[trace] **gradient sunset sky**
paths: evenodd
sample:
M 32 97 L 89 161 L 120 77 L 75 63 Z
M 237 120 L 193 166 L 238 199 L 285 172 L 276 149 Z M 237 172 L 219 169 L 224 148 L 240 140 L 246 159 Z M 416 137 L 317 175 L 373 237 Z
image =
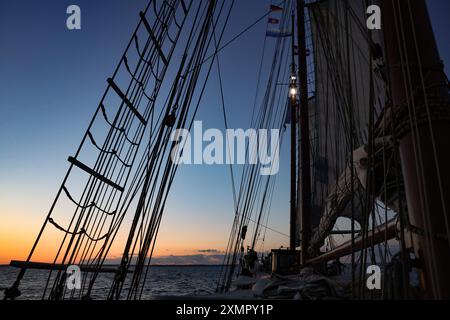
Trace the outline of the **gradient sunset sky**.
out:
M 138 12 L 146 6 L 148 0 L 1 0 L 0 5 L 0 264 L 8 263 L 12 259 L 24 259 L 28 253 L 68 167 L 67 157 L 73 154 L 106 87 L 106 80 L 112 73 L 138 20 Z M 229 170 L 228 166 L 184 166 L 179 170 L 167 205 L 157 243 L 156 256 L 207 254 L 215 254 L 225 249 L 234 215 Z M 256 86 L 256 77 L 267 21 L 263 21 L 222 52 L 220 58 L 230 127 L 245 128 L 249 126 Z M 289 206 L 288 151 L 286 142 L 281 152 L 281 163 L 269 223 L 270 227 L 285 234 L 289 233 Z M 270 4 L 267 0 L 237 0 L 224 39 L 226 41 L 266 13 Z M 450 64 L 449 18 L 450 4 L 449 0 L 428 0 L 430 13 L 443 60 Z M 214 75 L 210 82 L 197 119 L 202 120 L 207 127 L 223 129 L 218 80 Z M 82 31 L 69 31 L 66 27 L 66 8 L 72 4 L 80 5 L 82 12 Z M 268 230 L 264 249 L 288 245 L 288 237 Z M 120 256 L 124 239 L 119 237 L 118 244 L 111 251 L 112 258 Z M 44 252 L 32 260 L 43 261 L 49 258 Z

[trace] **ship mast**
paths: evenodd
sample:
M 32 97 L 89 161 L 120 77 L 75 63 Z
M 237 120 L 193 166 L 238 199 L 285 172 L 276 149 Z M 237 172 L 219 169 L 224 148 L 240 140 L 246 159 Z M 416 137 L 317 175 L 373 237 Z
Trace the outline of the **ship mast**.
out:
M 408 208 L 408 218 L 412 236 L 414 250 L 422 265 L 421 285 L 427 299 L 450 299 L 450 260 L 449 235 L 450 183 L 448 178 L 450 174 L 450 150 L 447 145 L 450 134 L 450 101 L 448 93 L 448 84 L 439 55 L 426 5 L 425 0 L 401 1 L 382 0 L 383 27 L 388 65 L 388 72 L 394 109 L 393 116 L 397 118 L 396 127 L 402 129 L 398 140 Z
M 305 9 L 305 0 L 297 0 L 297 20 L 298 52 L 298 62 L 299 60 L 298 78 L 300 82 L 300 106 L 299 147 L 299 177 L 298 181 L 300 194 L 299 209 L 300 207 L 301 237 L 301 264 L 305 266 L 307 259 L 307 252 L 310 235 L 311 193 L 310 153 L 309 138 L 309 125 L 308 102 L 307 67 L 306 42 L 305 21 L 304 11 Z
M 297 120 L 298 122 L 297 111 L 298 106 L 297 97 L 297 82 L 295 58 L 295 15 L 293 11 L 292 16 L 292 55 L 291 72 L 289 96 L 290 94 L 291 128 L 291 158 L 290 187 L 290 250 L 295 251 L 296 247 L 297 233 L 297 160 Z

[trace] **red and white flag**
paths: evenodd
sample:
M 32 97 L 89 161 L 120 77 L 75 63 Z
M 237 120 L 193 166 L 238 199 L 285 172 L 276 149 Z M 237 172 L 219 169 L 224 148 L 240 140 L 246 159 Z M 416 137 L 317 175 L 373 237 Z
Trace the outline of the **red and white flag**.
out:
M 282 11 L 283 9 L 284 8 L 275 5 L 271 5 L 270 7 L 270 11 L 275 12 Z

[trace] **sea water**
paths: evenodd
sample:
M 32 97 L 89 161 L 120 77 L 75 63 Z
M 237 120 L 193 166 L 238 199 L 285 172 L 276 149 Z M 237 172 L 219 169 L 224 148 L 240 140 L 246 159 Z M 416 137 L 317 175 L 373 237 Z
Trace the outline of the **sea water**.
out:
M 214 293 L 221 268 L 220 266 L 151 266 L 149 270 L 144 291 L 141 299 L 156 299 L 169 296 L 194 296 L 209 295 Z M 19 288 L 23 294 L 17 299 L 41 299 L 43 289 L 48 278 L 49 272 L 45 270 L 32 270 L 27 270 Z M 91 295 L 93 299 L 106 299 L 114 274 L 101 273 L 98 277 Z M 0 266 L 0 289 L 4 289 L 10 287 L 15 280 L 18 273 L 19 269 L 6 266 Z M 3 292 L 0 290 L 0 298 L 3 298 Z

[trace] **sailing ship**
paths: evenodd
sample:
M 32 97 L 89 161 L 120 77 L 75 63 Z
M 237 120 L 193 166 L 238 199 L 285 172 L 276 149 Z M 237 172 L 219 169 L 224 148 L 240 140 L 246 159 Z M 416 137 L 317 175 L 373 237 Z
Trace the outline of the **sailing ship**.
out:
M 42 292 L 42 299 L 90 299 L 100 272 L 113 272 L 108 299 L 140 299 L 148 283 L 147 276 L 169 191 L 179 168 L 170 158 L 170 153 L 180 146 L 170 140 L 171 132 L 181 128 L 191 128 L 211 72 L 216 67 L 220 78 L 219 52 L 260 21 L 268 20 L 268 35 L 275 42 L 268 79 L 263 83 L 257 77 L 258 87 L 265 91 L 260 105 L 255 103 L 251 127 L 284 129 L 289 122 L 291 160 L 290 191 L 290 247 L 273 251 L 266 263 L 265 287 L 275 278 L 281 283 L 301 281 L 290 297 L 305 298 L 402 299 L 450 299 L 450 229 L 448 209 L 450 205 L 450 153 L 446 139 L 450 134 L 450 112 L 449 83 L 439 56 L 425 0 L 323 0 L 319 1 L 285 0 L 271 6 L 266 14 L 227 43 L 223 38 L 235 0 L 150 0 L 112 76 L 107 79 L 107 88 L 75 154 L 68 158 L 69 167 L 27 259 L 10 263 L 20 268 L 16 280 L 5 293 L 5 299 L 20 298 L 20 286 L 27 269 L 38 268 L 48 270 L 48 278 Z M 264 238 L 276 179 L 275 175 L 261 176 L 257 165 L 244 165 L 238 186 L 233 181 L 234 219 L 217 288 L 218 294 L 231 294 L 237 278 L 247 277 L 256 287 L 258 279 L 253 270 L 261 256 L 257 246 Z M 104 265 L 119 229 L 129 227 L 119 268 L 111 268 Z M 341 295 L 329 291 L 314 296 L 306 291 L 319 279 L 329 284 L 345 272 L 350 276 Z M 47 237 L 56 234 L 61 238 L 49 263 L 38 263 L 32 259 Z M 68 265 L 77 265 L 90 275 L 83 278 L 80 290 L 70 291 L 66 286 Z M 379 266 L 383 271 L 382 289 L 376 293 L 367 289 L 365 280 L 369 266 Z M 374 31 L 367 27 L 368 8 L 374 5 L 381 9 L 382 28 Z M 159 95 L 164 82 L 171 88 L 166 98 Z M 176 47 L 184 52 L 178 60 L 174 57 Z M 168 68 L 174 65 L 174 77 L 168 77 Z M 132 220 L 129 226 L 122 224 L 127 216 Z M 250 223 L 254 225 L 253 234 L 248 231 Z

